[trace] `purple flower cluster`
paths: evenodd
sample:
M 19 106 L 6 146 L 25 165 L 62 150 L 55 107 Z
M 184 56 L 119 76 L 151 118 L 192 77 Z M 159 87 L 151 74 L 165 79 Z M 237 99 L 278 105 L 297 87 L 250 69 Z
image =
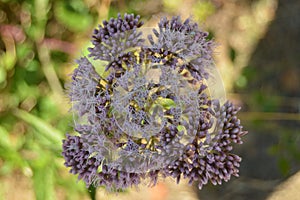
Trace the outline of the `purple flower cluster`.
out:
M 208 139 L 206 138 L 205 142 L 201 142 L 201 138 L 207 137 L 211 124 L 207 123 L 203 123 L 199 127 L 199 131 L 194 140 L 185 147 L 185 152 L 180 157 L 180 158 L 168 166 L 166 170 L 167 174 L 177 179 L 178 183 L 182 174 L 184 178 L 188 178 L 190 184 L 197 180 L 199 189 L 210 181 L 213 185 L 219 184 L 230 179 L 231 175 L 238 176 L 238 175 L 241 158 L 231 152 L 233 148 L 232 143 L 242 144 L 241 137 L 247 133 L 246 131 L 242 131 L 242 127 L 236 116 L 238 109 L 229 102 L 226 102 L 215 114 L 218 116 L 219 122 L 218 126 L 220 126 L 217 133 L 214 138 Z M 203 147 L 207 144 L 208 148 Z
M 213 96 L 213 89 L 208 81 L 216 78 L 212 72 L 213 64 L 212 56 L 214 45 L 212 41 L 207 39 L 208 34 L 200 29 L 197 24 L 188 19 L 182 22 L 180 17 L 174 17 L 170 20 L 163 18 L 158 24 L 158 28 L 152 30 L 152 34 L 143 37 L 142 23 L 139 16 L 126 14 L 103 22 L 94 32 L 92 42 L 94 46 L 89 49 L 89 57 L 100 61 L 101 64 L 93 65 L 86 56 L 77 61 L 78 67 L 74 72 L 68 90 L 74 116 L 74 130 L 80 134 L 75 136 L 68 135 L 63 142 L 63 155 L 66 166 L 71 168 L 70 173 L 78 174 L 78 178 L 84 180 L 88 186 L 104 186 L 112 191 L 137 186 L 143 181 L 148 181 L 149 185 L 155 185 L 160 177 L 173 177 L 179 182 L 181 178 L 189 179 L 189 184 L 198 181 L 199 188 L 208 183 L 220 184 L 224 181 L 228 181 L 232 175 L 237 177 L 241 158 L 232 153 L 233 143 L 242 144 L 241 137 L 246 134 L 236 115 L 239 109 L 229 102 L 222 103 L 220 99 Z M 103 73 L 98 73 L 100 68 L 105 69 Z

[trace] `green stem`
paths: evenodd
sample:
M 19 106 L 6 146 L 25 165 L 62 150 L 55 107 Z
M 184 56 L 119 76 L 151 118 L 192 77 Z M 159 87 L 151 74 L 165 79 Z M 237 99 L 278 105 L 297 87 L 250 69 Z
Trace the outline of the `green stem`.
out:
M 90 185 L 88 189 L 88 192 L 90 196 L 91 200 L 96 200 L 96 187 L 92 185 Z

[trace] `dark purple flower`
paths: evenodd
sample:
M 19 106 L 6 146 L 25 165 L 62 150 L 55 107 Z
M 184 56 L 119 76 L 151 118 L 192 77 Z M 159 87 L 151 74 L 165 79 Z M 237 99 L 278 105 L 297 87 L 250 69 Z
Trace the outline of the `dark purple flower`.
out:
M 67 135 L 63 143 L 63 155 L 66 166 L 71 168 L 70 173 L 78 174 L 78 178 L 84 180 L 87 185 L 104 186 L 110 190 L 136 187 L 144 181 L 148 181 L 150 186 L 154 186 L 160 177 L 173 177 L 179 182 L 181 178 L 189 179 L 189 183 L 199 181 L 199 188 L 208 183 L 217 184 L 227 181 L 233 176 L 237 176 L 241 158 L 232 153 L 233 143 L 242 144 L 241 137 L 246 134 L 236 115 L 239 109 L 235 107 L 229 102 L 221 104 L 222 99 L 213 95 L 213 89 L 209 83 L 216 81 L 212 56 L 214 43 L 207 39 L 208 34 L 200 29 L 197 24 L 188 19 L 182 22 L 180 17 L 174 17 L 170 20 L 163 18 L 158 24 L 158 29 L 153 29 L 153 33 L 147 36 L 150 44 L 147 44 L 142 35 L 142 23 L 139 16 L 125 14 L 104 22 L 94 32 L 92 42 L 94 46 L 89 49 L 90 55 L 93 59 L 102 61 L 95 67 L 85 56 L 78 60 L 78 68 L 74 70 L 68 90 L 75 122 L 74 130 L 80 134 L 76 136 Z M 106 70 L 102 75 L 97 73 L 99 67 Z
M 70 167 L 72 167 L 71 168 L 70 172 L 74 174 L 78 174 L 78 179 L 83 179 L 89 186 L 93 181 L 94 177 L 97 176 L 97 172 L 98 168 L 101 163 L 96 159 L 94 157 L 90 157 L 90 156 L 89 152 L 84 149 L 83 146 L 83 142 L 81 138 L 82 137 L 76 136 L 67 135 L 67 137 L 63 142 L 63 150 L 62 154 L 65 160 L 65 166 Z
M 228 181 L 232 175 L 237 177 L 238 175 L 241 158 L 231 152 L 233 148 L 232 143 L 237 143 L 241 144 L 241 137 L 248 132 L 242 130 L 243 128 L 236 116 L 237 112 L 239 109 L 233 106 L 231 102 L 226 102 L 219 110 L 218 119 L 222 119 L 219 125 L 223 129 L 219 129 L 217 135 L 214 136 L 216 141 L 208 148 L 204 147 L 210 143 L 202 139 L 209 134 L 200 134 L 195 137 L 193 142 L 186 145 L 185 151 L 180 158 L 172 163 L 165 169 L 165 173 L 177 179 L 177 183 L 182 176 L 189 179 L 189 183 L 193 183 L 194 181 L 198 181 L 199 190 L 209 181 L 214 185 L 223 183 L 221 181 Z M 204 127 L 199 124 L 201 131 L 209 130 L 210 125 Z

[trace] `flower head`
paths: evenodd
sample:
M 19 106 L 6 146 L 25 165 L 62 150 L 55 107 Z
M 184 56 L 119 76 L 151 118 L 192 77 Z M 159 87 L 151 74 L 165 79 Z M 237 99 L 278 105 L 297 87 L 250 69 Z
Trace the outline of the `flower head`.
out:
M 148 42 L 142 36 L 142 23 L 139 16 L 125 14 L 104 22 L 94 32 L 92 42 L 94 46 L 89 49 L 91 58 L 102 61 L 102 66 L 93 66 L 86 56 L 77 61 L 79 67 L 74 71 L 69 89 L 69 94 L 72 105 L 72 110 L 76 118 L 74 128 L 80 134 L 76 136 L 67 135 L 63 143 L 63 155 L 65 159 L 65 165 L 71 168 L 71 173 L 78 174 L 78 178 L 84 180 L 87 185 L 104 186 L 109 189 L 123 189 L 128 187 L 137 186 L 144 180 L 148 180 L 151 185 L 155 185 L 160 177 L 173 177 L 179 182 L 181 178 L 188 178 L 190 183 L 199 181 L 199 188 L 208 183 L 220 184 L 224 181 L 228 181 L 232 175 L 237 177 L 241 158 L 232 153 L 234 143 L 242 144 L 241 137 L 246 134 L 236 115 L 239 109 L 229 102 L 222 104 L 221 100 L 214 96 L 209 81 L 215 82 L 216 77 L 212 72 L 214 67 L 212 56 L 214 43 L 207 39 L 208 34 L 200 29 L 197 24 L 188 19 L 182 22 L 180 17 L 174 17 L 170 20 L 163 18 L 158 24 L 158 28 L 153 29 L 153 33 L 147 36 Z M 101 74 L 97 73 L 97 67 L 105 68 L 105 72 Z

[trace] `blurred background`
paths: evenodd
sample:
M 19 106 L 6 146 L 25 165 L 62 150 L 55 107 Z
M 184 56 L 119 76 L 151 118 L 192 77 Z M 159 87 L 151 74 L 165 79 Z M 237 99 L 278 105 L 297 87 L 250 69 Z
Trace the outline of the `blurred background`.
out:
M 223 79 L 227 94 L 227 98 L 242 107 L 239 117 L 249 134 L 244 137 L 244 144 L 236 147 L 236 151 L 243 159 L 240 171 L 240 177 L 218 186 L 207 185 L 200 192 L 196 186 L 192 187 L 183 182 L 179 185 L 169 180 L 163 181 L 154 188 L 141 187 L 138 191 L 134 189 L 123 192 L 117 196 L 108 193 L 100 187 L 97 192 L 97 199 L 145 199 L 154 200 L 199 199 L 203 200 L 226 199 L 238 200 L 257 199 L 299 199 L 300 176 L 300 130 L 300 0 L 164 0 L 160 1 L 144 0 L 71 0 L 67 1 L 51 0 L 0 0 L 0 184 L 0 199 L 15 200 L 89 199 L 89 194 L 84 184 L 64 168 L 61 153 L 61 142 L 66 132 L 72 132 L 72 117 L 68 111 L 70 107 L 64 88 L 65 83 L 70 81 L 70 75 L 76 66 L 74 60 L 87 53 L 85 49 L 89 44 L 93 30 L 102 20 L 117 16 L 118 12 L 139 14 L 149 27 L 155 25 L 161 16 L 181 15 L 184 19 L 190 16 L 202 26 L 218 44 L 215 54 L 216 65 Z

